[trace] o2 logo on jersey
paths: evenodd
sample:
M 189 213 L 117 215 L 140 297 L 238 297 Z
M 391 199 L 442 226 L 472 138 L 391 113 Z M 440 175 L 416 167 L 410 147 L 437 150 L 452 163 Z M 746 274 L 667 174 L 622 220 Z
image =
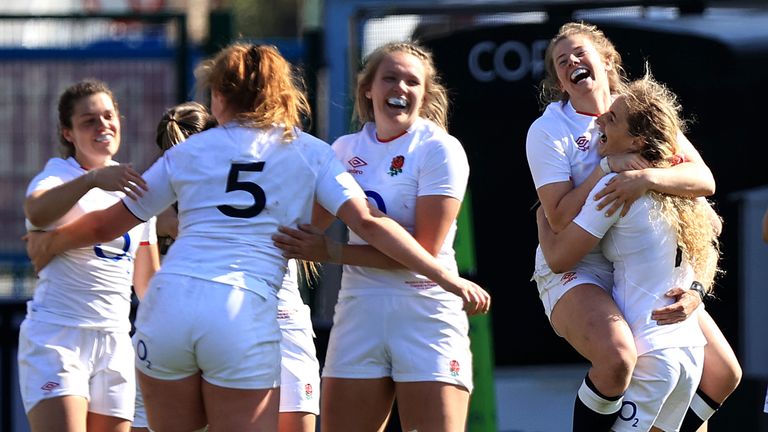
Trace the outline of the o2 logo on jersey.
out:
M 619 418 L 623 421 L 631 423 L 631 427 L 637 427 L 639 420 L 637 416 L 637 406 L 634 402 L 630 401 L 623 401 L 622 406 L 619 413 Z
M 137 356 L 140 361 L 144 363 L 144 364 L 147 369 L 151 369 L 152 364 L 150 360 L 148 360 L 148 355 L 147 348 L 145 342 L 141 339 L 139 339 L 136 346 L 135 351 Z
M 383 198 L 380 194 L 375 191 L 365 190 L 364 192 L 367 197 L 375 204 L 378 210 L 385 214 L 387 213 L 386 205 Z
M 131 242 L 130 234 L 126 233 L 121 237 L 106 244 L 98 244 L 94 246 L 94 253 L 100 258 L 116 261 L 126 258 L 130 260 L 131 258 L 128 252 L 130 250 Z M 120 251 L 122 252 L 115 252 Z

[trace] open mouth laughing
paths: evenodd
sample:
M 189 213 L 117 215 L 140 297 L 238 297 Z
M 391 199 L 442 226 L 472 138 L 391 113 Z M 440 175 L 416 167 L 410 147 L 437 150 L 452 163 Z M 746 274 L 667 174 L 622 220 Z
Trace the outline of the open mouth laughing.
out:
M 408 107 L 408 103 L 405 97 L 391 97 L 387 99 L 387 105 L 394 108 L 404 109 Z
M 590 77 L 591 76 L 590 72 L 587 68 L 583 67 L 577 67 L 570 75 L 570 79 L 574 84 L 578 84 L 581 81 Z

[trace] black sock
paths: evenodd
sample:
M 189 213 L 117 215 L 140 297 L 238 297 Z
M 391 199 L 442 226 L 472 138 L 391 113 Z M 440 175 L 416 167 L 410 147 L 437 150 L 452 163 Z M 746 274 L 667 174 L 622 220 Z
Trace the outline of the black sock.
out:
M 696 392 L 687 411 L 680 429 L 680 432 L 694 432 L 698 430 L 706 420 L 707 420 L 719 409 L 720 405 L 709 397 L 699 388 Z
M 596 388 L 587 374 L 579 390 L 574 404 L 573 425 L 573 432 L 597 432 L 610 431 L 618 416 L 621 408 L 623 395 L 611 397 L 602 395 Z

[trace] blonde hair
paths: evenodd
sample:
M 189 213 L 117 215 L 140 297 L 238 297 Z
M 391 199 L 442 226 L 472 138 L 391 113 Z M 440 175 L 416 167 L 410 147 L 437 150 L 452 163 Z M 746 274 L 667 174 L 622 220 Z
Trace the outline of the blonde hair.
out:
M 374 121 L 373 101 L 365 96 L 366 92 L 370 90 L 377 71 L 383 60 L 393 53 L 402 52 L 412 55 L 422 62 L 425 72 L 425 90 L 424 99 L 419 116 L 430 120 L 447 131 L 448 125 L 448 98 L 446 89 L 441 83 L 434 64 L 433 57 L 430 51 L 415 42 L 391 42 L 379 47 L 366 57 L 362 70 L 358 73 L 355 100 L 355 114 L 361 126 L 365 123 Z
M 561 41 L 571 36 L 580 35 L 589 39 L 595 47 L 602 59 L 613 66 L 607 72 L 610 92 L 619 92 L 627 80 L 622 64 L 621 56 L 611 41 L 596 26 L 582 22 L 569 22 L 560 27 L 557 34 L 550 41 L 544 55 L 545 75 L 539 87 L 539 101 L 543 107 L 552 102 L 567 102 L 570 97 L 567 92 L 563 91 L 557 75 L 554 56 L 554 47 Z
M 679 151 L 677 138 L 684 125 L 680 117 L 681 107 L 675 95 L 665 86 L 655 81 L 647 71 L 644 77 L 628 84 L 622 95 L 627 107 L 627 120 L 630 135 L 643 138 L 644 144 L 640 154 L 655 167 L 670 167 L 673 163 L 674 157 Z M 707 201 L 695 198 L 670 195 L 652 191 L 651 195 L 658 204 L 658 211 L 675 231 L 684 260 L 692 266 L 696 276 L 708 292 L 712 290 L 715 278 L 723 271 L 719 268 L 720 249 L 717 229 L 713 226 L 712 215 L 720 219 Z
M 198 66 L 195 72 L 200 87 L 220 93 L 228 105 L 236 113 L 235 120 L 246 127 L 265 128 L 278 125 L 284 129 L 283 137 L 284 141 L 290 141 L 296 138 L 295 129 L 301 129 L 303 119 L 311 117 L 311 109 L 303 88 L 303 82 L 292 66 L 279 52 L 274 46 L 252 44 L 237 42 L 226 47 L 211 59 L 205 61 Z

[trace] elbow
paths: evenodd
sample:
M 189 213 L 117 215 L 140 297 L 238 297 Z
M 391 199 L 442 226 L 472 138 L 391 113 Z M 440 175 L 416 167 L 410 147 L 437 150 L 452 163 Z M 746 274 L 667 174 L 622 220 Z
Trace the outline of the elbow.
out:
M 564 257 L 558 256 L 549 256 L 545 255 L 545 259 L 550 269 L 553 273 L 557 274 L 561 274 L 572 270 L 576 263 L 570 261 Z
M 549 266 L 553 273 L 557 274 L 561 274 L 566 272 L 570 270 L 572 268 L 567 266 L 560 262 L 556 261 L 551 262 L 551 263 L 548 261 Z
M 54 220 L 49 220 L 43 212 L 36 208 L 36 206 L 28 200 L 24 206 L 24 213 L 26 218 L 30 224 L 37 228 L 43 228 L 51 224 Z
M 349 229 L 354 232 L 369 243 L 370 243 L 370 237 L 375 234 L 378 227 L 378 223 L 374 217 L 369 215 L 366 215 L 359 218 L 349 221 L 345 221 Z
M 707 184 L 704 190 L 704 196 L 712 196 L 714 195 L 716 191 L 716 187 L 714 179 L 712 179 L 712 181 Z
M 41 229 L 49 225 L 51 222 L 42 217 L 35 215 L 30 214 L 30 212 L 25 212 L 27 213 L 26 217 L 29 222 L 33 227 Z

